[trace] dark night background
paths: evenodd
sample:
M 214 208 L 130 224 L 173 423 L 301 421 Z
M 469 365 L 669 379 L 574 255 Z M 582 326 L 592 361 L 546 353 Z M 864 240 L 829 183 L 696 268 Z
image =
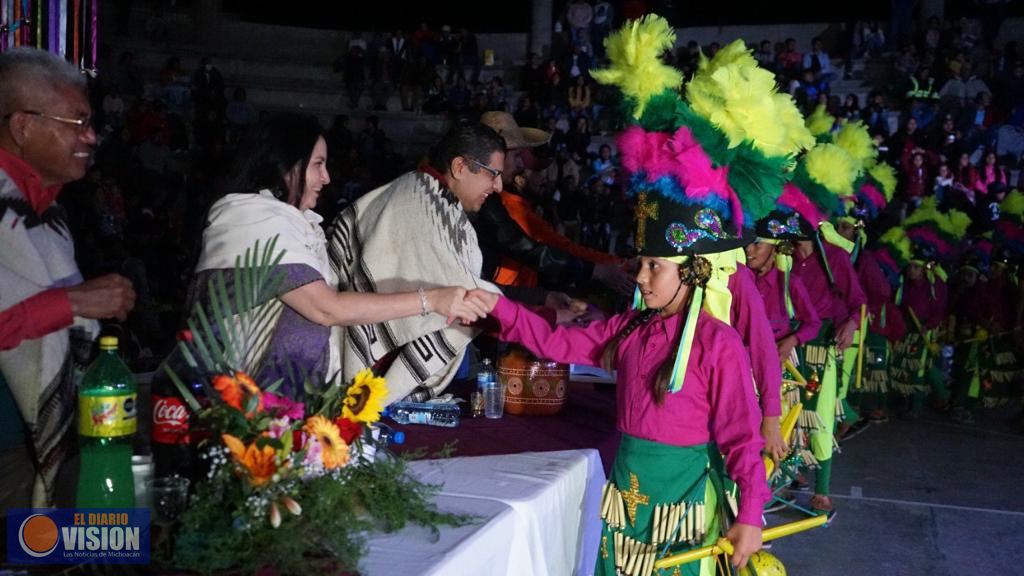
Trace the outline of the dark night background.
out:
M 530 26 L 530 0 L 512 0 L 508 2 L 346 2 L 330 3 L 295 0 L 287 3 L 284 10 L 281 2 L 238 0 L 225 0 L 223 7 L 247 20 L 288 25 L 345 30 L 389 30 L 399 27 L 409 31 L 425 20 L 435 27 L 446 23 L 455 26 L 467 26 L 478 32 L 526 32 Z M 884 20 L 888 18 L 890 2 L 900 0 L 860 0 L 853 2 L 822 0 L 776 0 L 769 2 L 722 0 L 712 1 L 660 0 L 646 2 L 650 10 L 668 16 L 677 27 L 695 26 L 872 20 Z M 956 17 L 974 4 L 974 0 L 946 0 L 946 19 Z M 1010 11 L 1015 14 L 1024 14 L 1024 2 L 1011 2 Z M 554 15 L 560 14 L 567 2 L 563 0 L 554 0 Z M 622 1 L 611 2 L 621 14 Z

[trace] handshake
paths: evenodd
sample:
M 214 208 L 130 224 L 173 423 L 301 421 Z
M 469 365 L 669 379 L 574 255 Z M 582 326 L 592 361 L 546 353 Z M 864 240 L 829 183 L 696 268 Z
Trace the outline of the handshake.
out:
M 501 295 L 482 289 L 467 290 L 462 288 L 453 287 L 434 291 L 430 296 L 433 301 L 431 308 L 448 319 L 448 324 L 458 321 L 461 325 L 469 325 L 487 317 L 494 309 Z M 561 292 L 548 292 L 545 301 L 545 307 L 557 311 L 557 323 L 587 323 L 601 317 L 601 313 L 582 301 L 574 299 Z

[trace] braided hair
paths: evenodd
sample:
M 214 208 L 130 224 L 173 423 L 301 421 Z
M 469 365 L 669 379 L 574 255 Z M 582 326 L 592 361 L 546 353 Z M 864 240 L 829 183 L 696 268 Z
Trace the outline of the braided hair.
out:
M 621 343 L 639 327 L 649 322 L 659 313 L 661 309 L 646 309 L 637 315 L 629 322 L 623 328 L 605 347 L 602 353 L 601 363 L 604 370 L 611 372 L 615 370 L 615 360 Z M 712 266 L 708 260 L 695 255 L 679 266 L 680 288 L 682 285 L 703 287 L 708 281 L 712 273 Z M 658 406 L 662 404 L 671 379 L 674 362 L 674 358 L 670 355 L 658 368 L 651 390 Z M 680 310 L 687 310 L 694 295 L 691 290 Z

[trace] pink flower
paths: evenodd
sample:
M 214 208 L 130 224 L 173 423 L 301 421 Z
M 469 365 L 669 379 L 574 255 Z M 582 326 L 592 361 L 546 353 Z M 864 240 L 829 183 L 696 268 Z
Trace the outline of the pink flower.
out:
M 288 398 L 271 393 L 263 393 L 264 410 L 274 412 L 279 416 L 283 416 L 297 420 L 304 418 L 304 403 L 295 402 Z
M 291 419 L 287 416 L 283 416 L 271 420 L 269 427 L 269 433 L 272 438 L 281 439 L 290 429 Z
M 322 451 L 322 447 L 314 436 L 308 436 L 305 443 L 306 451 L 304 463 L 315 468 L 322 468 L 323 464 L 321 459 Z

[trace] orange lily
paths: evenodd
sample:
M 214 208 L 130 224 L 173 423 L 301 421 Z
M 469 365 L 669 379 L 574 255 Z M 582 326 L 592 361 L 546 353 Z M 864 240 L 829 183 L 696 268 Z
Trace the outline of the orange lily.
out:
M 238 410 L 243 410 L 243 402 L 245 395 L 258 397 L 257 413 L 263 410 L 263 399 L 261 390 L 251 377 L 243 372 L 238 371 L 232 375 L 221 374 L 214 377 L 212 381 L 213 386 L 220 394 L 223 401 Z M 247 413 L 247 417 L 252 415 Z
M 222 434 L 222 439 L 235 460 L 247 470 L 251 484 L 257 488 L 268 483 L 277 471 L 277 466 L 275 462 L 275 450 L 270 446 L 265 446 L 261 449 L 257 448 L 255 442 L 246 446 L 239 438 L 226 434 Z

